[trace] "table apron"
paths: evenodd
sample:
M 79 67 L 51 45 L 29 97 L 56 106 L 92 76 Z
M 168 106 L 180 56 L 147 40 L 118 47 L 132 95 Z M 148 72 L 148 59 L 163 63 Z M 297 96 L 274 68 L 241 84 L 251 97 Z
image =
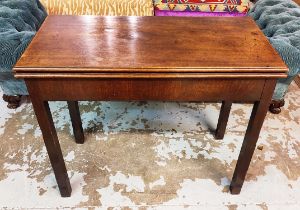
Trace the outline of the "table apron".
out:
M 239 102 L 248 101 L 259 101 L 266 81 L 276 79 L 188 79 L 104 79 L 68 78 L 58 79 L 40 78 L 38 79 L 24 79 L 28 88 L 31 97 L 37 97 L 41 100 L 48 101 L 78 101 L 82 100 L 105 101 L 145 100 L 154 101 L 197 101 L 210 102 L 226 100 Z

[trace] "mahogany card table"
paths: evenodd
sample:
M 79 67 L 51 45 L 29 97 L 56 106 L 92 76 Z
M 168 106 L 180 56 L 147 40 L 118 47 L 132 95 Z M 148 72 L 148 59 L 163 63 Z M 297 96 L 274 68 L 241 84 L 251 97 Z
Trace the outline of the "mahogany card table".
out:
M 72 122 L 76 143 L 84 143 L 84 136 L 77 101 L 85 100 L 110 101 L 131 101 L 146 100 L 153 101 L 222 102 L 219 120 L 216 131 L 216 139 L 223 139 L 232 103 L 250 103 L 254 104 L 252 112 L 230 186 L 231 194 L 239 194 L 243 184 L 275 86 L 277 79 L 286 77 L 287 68 L 281 59 L 252 19 L 248 17 L 145 17 L 109 17 L 87 16 L 48 16 L 40 29 L 14 68 L 15 76 L 25 80 L 36 116 L 40 127 L 61 195 L 66 198 L 71 195 L 71 187 L 60 146 L 49 107 L 48 101 L 67 101 Z

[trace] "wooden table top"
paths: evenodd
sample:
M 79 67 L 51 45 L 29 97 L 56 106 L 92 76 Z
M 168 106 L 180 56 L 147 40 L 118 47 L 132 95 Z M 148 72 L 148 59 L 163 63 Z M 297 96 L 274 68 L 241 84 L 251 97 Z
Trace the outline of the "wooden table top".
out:
M 288 69 L 266 38 L 250 17 L 234 17 L 230 18 L 218 17 L 113 17 L 87 16 L 48 16 L 39 31 L 14 68 L 17 77 L 21 78 L 40 77 L 67 77 L 71 75 L 120 74 L 129 73 L 133 74 L 168 73 L 178 75 L 184 73 L 195 74 L 248 75 L 272 76 L 277 77 L 285 77 L 285 73 Z

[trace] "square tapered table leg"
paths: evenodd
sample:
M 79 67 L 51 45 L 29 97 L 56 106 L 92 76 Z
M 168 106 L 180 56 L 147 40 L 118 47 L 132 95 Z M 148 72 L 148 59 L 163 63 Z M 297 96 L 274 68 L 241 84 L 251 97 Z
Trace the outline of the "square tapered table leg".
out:
M 34 109 L 43 137 L 44 141 L 48 154 L 56 179 L 62 197 L 70 197 L 72 191 L 65 164 L 60 146 L 57 135 L 54 125 L 49 105 L 47 101 L 43 101 L 31 95 L 31 99 Z
M 239 194 L 243 185 L 245 178 L 247 172 L 254 152 L 259 135 L 261 129 L 270 104 L 273 93 L 275 86 L 276 80 L 271 80 L 266 82 L 260 101 L 256 101 L 254 104 L 250 119 L 241 149 L 233 176 L 232 181 L 230 186 L 230 190 L 232 194 Z
M 80 115 L 79 106 L 77 101 L 68 101 L 68 107 L 71 119 L 73 130 L 74 135 L 76 143 L 81 144 L 85 143 L 84 142 L 84 135 L 83 131 L 81 118 Z
M 226 129 L 227 124 L 229 117 L 232 104 L 232 102 L 230 101 L 222 101 L 222 104 L 221 108 L 218 122 L 215 137 L 217 139 L 223 139 Z

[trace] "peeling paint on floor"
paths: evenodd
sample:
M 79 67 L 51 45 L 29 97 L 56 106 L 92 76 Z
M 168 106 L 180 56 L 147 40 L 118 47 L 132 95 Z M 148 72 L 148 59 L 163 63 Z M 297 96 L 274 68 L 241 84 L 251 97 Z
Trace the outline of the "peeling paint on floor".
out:
M 228 189 L 251 111 L 251 105 L 234 104 L 225 138 L 221 140 L 214 140 L 213 132 L 216 127 L 220 104 L 149 102 L 80 102 L 80 108 L 86 139 L 84 145 L 77 145 L 74 141 L 66 102 L 51 102 L 50 105 L 72 186 L 72 198 L 61 198 L 36 119 L 30 103 L 25 103 L 16 110 L 8 110 L 4 102 L 0 99 L 0 208 L 41 209 L 65 208 L 88 209 L 234 209 L 275 209 L 296 210 L 300 208 L 300 89 L 293 83 L 286 97 L 286 104 L 281 114 L 275 115 L 268 113 L 258 144 L 260 148 L 255 151 L 241 194 L 235 195 L 228 194 Z

